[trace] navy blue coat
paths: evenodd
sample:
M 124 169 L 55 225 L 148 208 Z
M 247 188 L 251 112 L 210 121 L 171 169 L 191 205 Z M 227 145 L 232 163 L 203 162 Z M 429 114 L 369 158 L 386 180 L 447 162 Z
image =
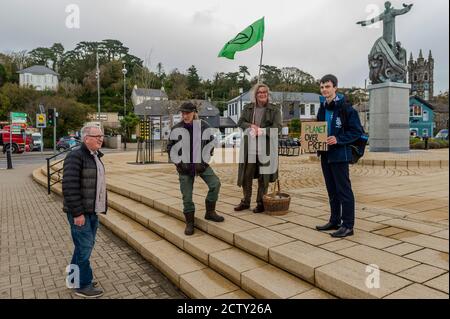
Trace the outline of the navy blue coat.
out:
M 364 134 L 357 111 L 346 101 L 344 96 L 339 94 L 339 100 L 335 102 L 335 106 L 331 123 L 331 127 L 330 136 L 336 136 L 337 144 L 328 147 L 327 153 L 328 163 L 350 162 L 352 158 L 352 153 L 349 144 L 353 143 Z M 320 97 L 320 107 L 318 111 L 317 118 L 318 121 L 326 121 L 325 113 L 326 109 L 325 104 L 326 101 L 324 97 Z M 344 116 L 346 123 L 344 126 L 342 112 L 347 112 Z M 320 155 L 323 152 L 319 152 Z

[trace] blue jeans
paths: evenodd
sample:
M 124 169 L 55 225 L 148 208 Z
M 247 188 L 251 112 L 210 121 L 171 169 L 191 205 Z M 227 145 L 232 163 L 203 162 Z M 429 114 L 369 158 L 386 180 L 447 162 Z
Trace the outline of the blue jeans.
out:
M 99 222 L 97 214 L 85 214 L 85 224 L 82 226 L 78 226 L 74 224 L 74 217 L 69 213 L 67 215 L 71 229 L 71 233 L 75 248 L 71 262 L 72 265 L 76 265 L 79 267 L 80 275 L 80 288 L 84 288 L 90 286 L 92 283 L 93 275 L 89 260 L 95 243 L 95 240 Z

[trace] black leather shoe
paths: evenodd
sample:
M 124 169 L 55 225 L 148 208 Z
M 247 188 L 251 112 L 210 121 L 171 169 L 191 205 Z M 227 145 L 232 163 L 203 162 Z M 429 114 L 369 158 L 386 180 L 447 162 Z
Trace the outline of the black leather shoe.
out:
M 253 213 L 263 213 L 265 210 L 264 206 L 260 205 L 258 205 L 253 209 Z
M 249 205 L 245 205 L 242 203 L 241 202 L 238 206 L 234 207 L 234 211 L 242 211 L 250 208 L 250 206 Z
M 351 229 L 344 227 L 340 227 L 336 232 L 332 233 L 331 234 L 332 237 L 339 238 L 343 238 L 348 236 L 352 236 L 354 234 L 353 229 Z
M 338 225 L 337 225 L 330 222 L 327 223 L 327 224 L 320 226 L 316 226 L 316 229 L 319 231 L 337 230 L 342 226 Z

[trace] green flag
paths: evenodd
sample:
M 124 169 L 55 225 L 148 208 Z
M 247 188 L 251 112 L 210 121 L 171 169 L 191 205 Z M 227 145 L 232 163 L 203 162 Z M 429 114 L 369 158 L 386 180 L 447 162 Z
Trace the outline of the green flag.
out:
M 250 48 L 260 41 L 262 41 L 264 37 L 264 17 L 255 22 L 244 30 L 237 34 L 235 38 L 226 43 L 220 52 L 218 57 L 224 57 L 230 59 L 234 59 L 235 51 L 242 51 L 246 50 Z

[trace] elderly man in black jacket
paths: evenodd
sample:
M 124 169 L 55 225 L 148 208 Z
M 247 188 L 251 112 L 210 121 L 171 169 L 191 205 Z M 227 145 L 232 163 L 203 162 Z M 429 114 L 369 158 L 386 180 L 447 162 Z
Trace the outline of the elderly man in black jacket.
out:
M 71 229 L 71 233 L 75 248 L 69 270 L 73 272 L 75 293 L 80 296 L 90 298 L 102 296 L 103 291 L 95 287 L 97 282 L 93 282 L 93 275 L 89 260 L 94 246 L 98 224 L 98 213 L 107 213 L 107 201 L 105 171 L 101 158 L 103 155 L 100 151 L 104 137 L 101 129 L 96 126 L 87 126 L 82 128 L 81 132 L 83 144 L 70 152 L 65 159 L 63 168 L 64 172 L 62 184 L 64 204 L 64 210 L 67 214 Z

